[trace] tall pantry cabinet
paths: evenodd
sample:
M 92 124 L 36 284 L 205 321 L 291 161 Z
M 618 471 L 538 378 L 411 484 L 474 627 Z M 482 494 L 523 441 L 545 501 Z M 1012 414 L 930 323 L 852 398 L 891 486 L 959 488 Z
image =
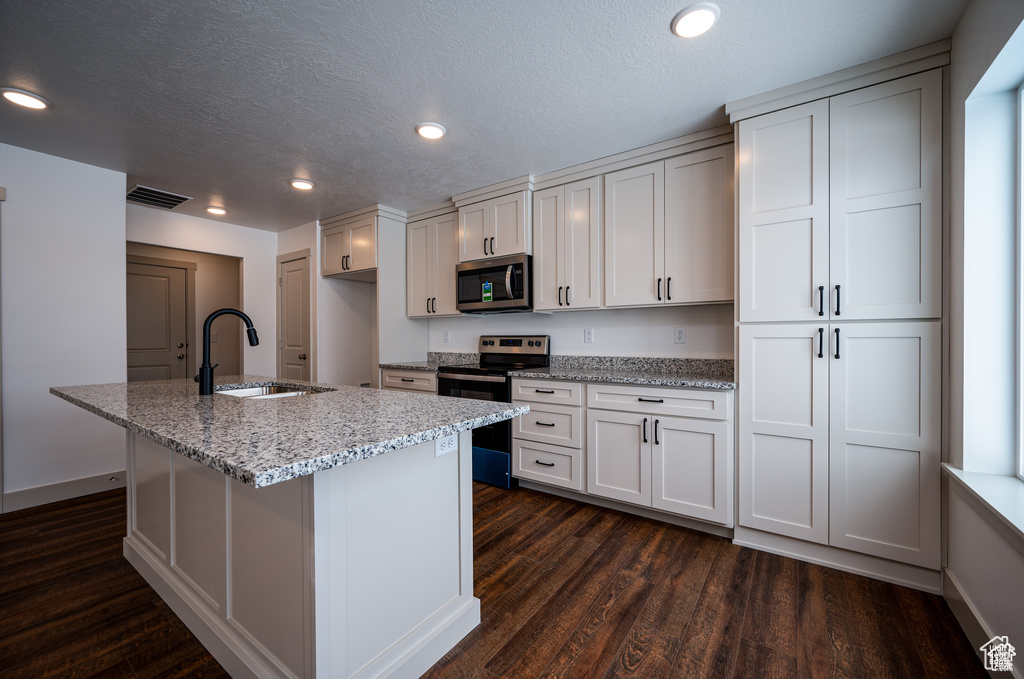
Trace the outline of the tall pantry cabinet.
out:
M 942 71 L 934 70 L 740 121 L 737 132 L 739 236 L 739 525 L 744 527 L 934 570 L 940 568 L 940 474 L 942 163 Z

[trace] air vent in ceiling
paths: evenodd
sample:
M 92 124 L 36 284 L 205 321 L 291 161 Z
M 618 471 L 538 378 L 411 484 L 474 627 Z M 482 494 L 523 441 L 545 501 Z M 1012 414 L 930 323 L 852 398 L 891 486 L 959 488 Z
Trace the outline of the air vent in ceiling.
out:
M 139 185 L 137 185 L 127 194 L 126 199 L 131 202 L 170 210 L 176 207 L 182 203 L 191 199 L 191 197 L 184 196 Z

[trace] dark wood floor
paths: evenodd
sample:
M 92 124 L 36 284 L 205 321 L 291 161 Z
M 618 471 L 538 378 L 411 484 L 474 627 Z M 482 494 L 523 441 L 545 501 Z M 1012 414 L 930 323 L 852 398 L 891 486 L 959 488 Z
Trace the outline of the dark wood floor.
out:
M 527 490 L 509 491 L 476 485 L 474 528 L 476 594 L 482 601 L 483 623 L 425 676 L 433 678 L 565 677 L 985 677 L 981 665 L 942 598 L 733 545 L 724 539 Z M 222 677 L 226 674 L 121 555 L 125 518 L 124 490 L 110 492 L 0 516 L 0 677 Z

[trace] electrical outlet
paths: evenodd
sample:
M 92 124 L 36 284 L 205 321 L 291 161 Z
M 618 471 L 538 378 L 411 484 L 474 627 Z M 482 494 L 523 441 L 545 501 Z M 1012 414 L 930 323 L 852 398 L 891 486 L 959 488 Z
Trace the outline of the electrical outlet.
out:
M 674 343 L 681 344 L 685 344 L 686 340 L 686 331 L 685 327 L 676 327 L 674 330 Z
M 446 343 L 450 343 L 451 341 L 451 335 L 450 331 L 446 330 L 445 330 L 443 334 L 443 342 Z
M 584 328 L 584 343 L 594 343 L 594 328 Z
M 437 439 L 435 439 L 435 457 L 439 457 L 446 454 L 457 451 L 458 445 L 458 439 L 457 435 L 449 435 L 449 436 Z

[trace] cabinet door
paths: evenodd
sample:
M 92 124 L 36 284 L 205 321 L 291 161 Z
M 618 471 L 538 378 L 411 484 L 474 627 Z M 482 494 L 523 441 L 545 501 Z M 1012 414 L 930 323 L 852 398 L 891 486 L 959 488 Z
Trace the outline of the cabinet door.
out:
M 456 305 L 456 267 L 458 263 L 458 220 L 456 212 L 438 217 L 433 221 L 434 229 L 434 243 L 430 251 L 433 256 L 433 273 L 430 280 L 434 282 L 432 308 L 432 316 L 448 316 L 459 315 Z
M 376 246 L 376 218 L 372 217 L 364 221 L 346 227 L 350 232 L 350 242 L 351 256 L 346 271 L 355 271 L 373 269 L 377 267 Z
M 649 507 L 651 503 L 651 439 L 653 420 L 649 415 L 612 411 L 587 410 L 588 429 L 587 438 L 587 493 Z
M 941 346 L 939 321 L 906 323 L 836 324 L 832 325 L 832 358 L 830 362 L 830 545 L 934 569 L 940 568 L 940 484 Z
M 664 289 L 658 294 L 659 281 L 664 285 L 664 162 L 658 162 L 605 175 L 604 213 L 605 217 L 605 305 L 611 306 L 650 305 L 664 302 Z
M 431 253 L 430 245 L 432 238 L 431 220 L 425 220 L 408 225 L 407 230 L 407 317 L 425 317 L 430 315 L 429 307 L 430 291 L 429 276 Z
M 824 294 L 823 307 L 828 305 L 829 208 L 828 101 L 822 100 L 739 122 L 738 180 L 740 296 L 739 321 L 809 321 L 819 318 L 819 286 Z
M 732 496 L 729 470 L 731 453 L 729 442 L 730 422 L 668 417 L 655 417 L 652 444 L 652 506 L 657 509 L 716 523 L 731 525 Z
M 351 232 L 346 228 L 323 231 L 321 246 L 321 276 L 328 276 L 342 273 L 346 270 L 343 267 L 344 259 L 350 252 Z
M 685 303 L 731 301 L 733 297 L 734 228 L 733 145 L 729 144 L 665 161 L 665 250 L 666 302 Z
M 567 185 L 565 189 L 563 252 L 563 272 L 560 279 L 565 286 L 565 302 L 567 308 L 596 308 L 600 306 L 600 176 Z
M 830 99 L 831 287 L 841 286 L 839 320 L 931 318 L 941 317 L 941 244 L 942 134 L 941 127 L 942 81 L 939 69 L 840 95 Z
M 485 237 L 489 236 L 488 229 L 488 205 L 486 201 L 459 208 L 459 262 L 464 262 L 484 259 L 490 255 L 490 244 L 488 239 L 485 244 Z
M 564 202 L 565 188 L 560 186 L 536 192 L 533 197 L 533 221 L 532 225 L 534 246 L 533 263 L 533 294 L 534 310 L 552 310 L 564 307 L 563 256 L 562 235 L 564 231 Z
M 739 520 L 740 525 L 823 544 L 828 542 L 828 427 L 829 407 L 828 382 L 828 324 L 795 324 L 791 325 L 741 326 L 739 330 Z
M 488 251 L 495 256 L 503 256 L 523 253 L 531 254 L 531 243 L 532 235 L 528 229 L 527 213 L 529 200 L 527 192 L 523 192 L 488 200 L 490 221 L 487 235 L 494 238 L 493 243 L 489 242 Z

